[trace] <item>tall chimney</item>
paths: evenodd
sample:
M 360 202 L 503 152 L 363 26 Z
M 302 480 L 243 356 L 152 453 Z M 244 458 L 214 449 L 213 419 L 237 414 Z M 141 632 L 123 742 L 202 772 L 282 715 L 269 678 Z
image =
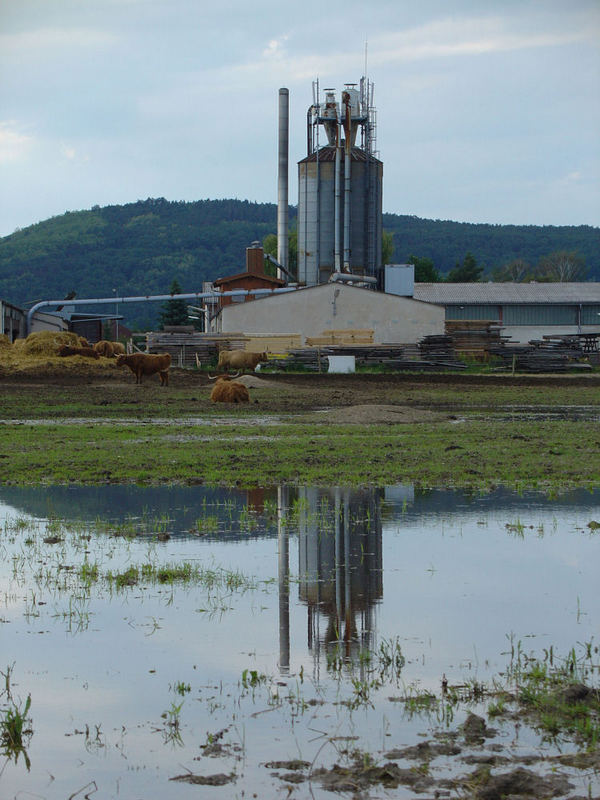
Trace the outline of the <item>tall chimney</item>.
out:
M 289 89 L 280 87 L 279 94 L 279 126 L 278 149 L 278 196 L 277 219 L 277 260 L 284 268 L 289 269 L 288 246 L 288 160 L 289 138 Z M 279 279 L 284 275 L 278 274 Z

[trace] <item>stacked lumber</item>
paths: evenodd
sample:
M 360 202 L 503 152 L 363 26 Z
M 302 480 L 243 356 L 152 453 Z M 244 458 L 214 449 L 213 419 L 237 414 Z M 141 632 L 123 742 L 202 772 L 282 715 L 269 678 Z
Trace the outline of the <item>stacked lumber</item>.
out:
M 372 344 L 374 335 L 373 329 L 329 329 L 324 331 L 318 336 L 306 338 L 306 346 L 312 346 L 344 345 L 361 344 Z
M 446 355 L 441 360 L 429 359 L 419 359 L 416 345 L 389 344 L 385 345 L 344 345 L 300 348 L 289 351 L 286 357 L 278 359 L 276 363 L 271 361 L 269 365 L 284 369 L 303 369 L 325 373 L 328 369 L 328 356 L 353 355 L 357 367 L 380 366 L 393 370 L 411 370 L 415 371 L 449 369 L 462 369 L 466 366 L 454 358 Z
M 280 334 L 256 334 L 247 334 L 247 340 L 245 345 L 245 349 L 250 352 L 256 352 L 279 353 L 283 354 L 290 350 L 300 348 L 302 344 L 302 337 L 300 333 Z
M 215 363 L 218 358 L 218 354 L 221 349 L 244 349 L 248 338 L 242 333 L 207 334 L 196 331 L 192 332 L 172 331 L 163 331 L 145 333 L 146 345 L 146 352 L 155 353 L 171 353 L 172 366 L 187 367 L 196 367 L 198 361 L 203 364 Z
M 490 353 L 498 357 L 502 360 L 504 368 L 527 372 L 564 372 L 570 370 L 584 370 L 591 369 L 590 362 L 582 360 L 584 354 L 578 342 L 573 341 L 573 337 L 546 337 L 542 340 L 532 340 L 526 345 L 512 345 L 503 343 L 490 349 Z
M 501 336 L 502 327 L 496 321 L 488 320 L 447 320 L 445 324 L 446 334 L 452 337 L 455 352 L 481 360 L 486 360 L 490 351 L 490 346 L 497 346 L 508 339 Z
M 429 335 L 422 338 L 419 342 L 419 350 L 421 358 L 429 360 L 455 360 L 453 344 L 453 340 L 451 336 L 443 335 Z

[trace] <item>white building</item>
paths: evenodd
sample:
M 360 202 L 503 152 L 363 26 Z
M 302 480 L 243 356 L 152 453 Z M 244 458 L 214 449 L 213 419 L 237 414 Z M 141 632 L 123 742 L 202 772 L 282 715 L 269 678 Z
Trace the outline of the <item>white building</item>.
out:
M 300 334 L 304 346 L 307 337 L 316 337 L 326 330 L 373 330 L 373 343 L 378 344 L 416 343 L 426 335 L 440 335 L 444 333 L 445 310 L 443 306 L 424 302 L 408 297 L 382 293 L 341 283 L 334 282 L 307 287 L 246 302 L 236 303 L 223 307 L 216 321 L 216 329 L 220 332 L 243 332 L 247 334 Z

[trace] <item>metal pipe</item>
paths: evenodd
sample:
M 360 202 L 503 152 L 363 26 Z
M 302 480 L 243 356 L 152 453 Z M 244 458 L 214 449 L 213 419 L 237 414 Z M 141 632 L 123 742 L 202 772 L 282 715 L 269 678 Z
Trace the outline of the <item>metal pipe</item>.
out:
M 278 140 L 279 150 L 278 175 L 277 237 L 277 260 L 287 271 L 289 262 L 288 251 L 288 170 L 289 128 L 289 92 L 287 88 L 280 88 L 279 93 L 279 136 Z
M 351 157 L 348 148 L 346 148 L 345 159 L 345 179 L 344 202 L 344 240 L 343 263 L 343 268 L 348 274 L 351 270 L 350 263 L 350 255 L 351 251 L 350 242 L 350 212 L 351 190 Z
M 339 138 L 336 146 L 335 157 L 335 168 L 334 185 L 335 189 L 334 206 L 334 269 L 337 273 L 341 267 L 340 221 L 341 211 L 341 149 L 339 145 Z
M 263 295 L 276 294 L 295 291 L 297 287 L 283 287 L 275 289 L 260 289 L 244 290 L 240 289 L 223 292 L 217 292 L 213 291 L 192 293 L 121 297 L 116 299 L 117 303 L 127 303 L 172 300 L 182 300 L 212 298 L 216 300 L 223 297 L 234 296 Z M 34 304 L 27 313 L 27 334 L 31 333 L 31 324 L 34 313 L 41 308 L 56 305 L 65 305 L 64 299 L 40 301 Z M 72 300 L 68 301 L 68 305 L 92 305 L 111 304 L 115 303 L 115 297 L 108 298 L 96 298 Z
M 370 276 L 338 272 L 334 272 L 329 279 L 330 282 L 357 283 L 366 283 L 372 285 L 377 285 L 377 278 Z
M 351 250 L 350 243 L 350 212 L 351 190 L 351 158 L 352 136 L 352 124 L 351 117 L 350 96 L 348 92 L 343 92 L 344 107 L 345 153 L 344 176 L 345 183 L 344 192 L 344 240 L 343 267 L 345 272 L 350 272 L 350 254 Z

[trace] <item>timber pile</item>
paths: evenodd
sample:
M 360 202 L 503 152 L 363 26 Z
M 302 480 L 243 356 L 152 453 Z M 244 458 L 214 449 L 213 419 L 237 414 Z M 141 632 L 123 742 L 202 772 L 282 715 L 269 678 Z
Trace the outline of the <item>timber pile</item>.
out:
M 264 352 L 271 353 L 283 354 L 292 349 L 299 349 L 302 345 L 302 338 L 301 334 L 264 334 L 248 333 L 245 348 L 248 352 L 255 352 L 260 353 Z
M 299 368 L 319 372 L 326 372 L 328 368 L 328 356 L 354 355 L 356 366 L 380 366 L 392 370 L 412 370 L 416 371 L 449 369 L 464 369 L 465 365 L 444 351 L 443 358 L 419 358 L 418 345 L 402 344 L 388 344 L 384 345 L 345 345 L 301 348 L 290 350 L 286 357 L 270 362 L 270 366 L 289 369 Z
M 551 336 L 540 340 L 532 340 L 526 345 L 518 345 L 502 344 L 490 349 L 491 354 L 499 357 L 503 363 L 503 367 L 526 372 L 564 372 L 570 370 L 584 370 L 591 369 L 590 363 L 582 360 L 585 356 L 579 343 L 572 337 Z
M 242 333 L 208 334 L 195 331 L 191 332 L 167 330 L 146 333 L 146 352 L 153 353 L 170 353 L 172 358 L 172 365 L 180 367 L 197 367 L 197 360 L 202 364 L 216 364 L 220 349 L 244 349 L 248 338 Z
M 502 327 L 495 321 L 485 320 L 447 320 L 445 324 L 446 334 L 452 337 L 455 352 L 481 360 L 486 360 L 490 352 L 490 347 L 494 347 L 509 339 L 501 336 Z
M 323 331 L 320 335 L 306 338 L 306 345 L 322 347 L 325 346 L 348 345 L 368 345 L 373 343 L 374 332 L 373 329 L 328 329 Z

